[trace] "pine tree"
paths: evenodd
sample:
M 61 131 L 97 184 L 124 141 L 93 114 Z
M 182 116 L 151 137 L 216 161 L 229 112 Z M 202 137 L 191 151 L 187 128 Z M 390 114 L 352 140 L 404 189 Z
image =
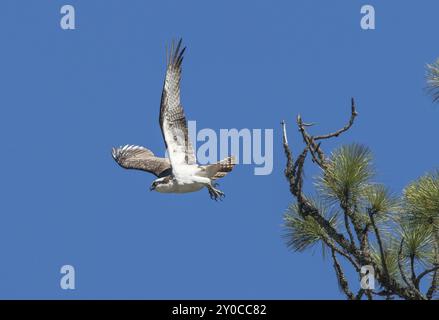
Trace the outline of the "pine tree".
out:
M 287 246 L 293 250 L 301 252 L 319 244 L 330 253 L 339 287 L 348 299 L 372 299 L 377 298 L 419 300 L 429 300 L 437 298 L 439 279 L 439 171 L 428 174 L 409 184 L 403 191 L 402 196 L 396 196 L 385 186 L 375 182 L 376 175 L 373 168 L 371 151 L 365 146 L 357 144 L 345 145 L 327 155 L 321 145 L 323 141 L 337 137 L 350 129 L 354 123 L 357 113 L 353 98 L 352 100 L 350 121 L 342 129 L 325 135 L 312 136 L 307 130 L 312 124 L 307 124 L 298 116 L 297 125 L 303 139 L 304 150 L 294 159 L 287 139 L 286 124 L 282 121 L 283 135 L 283 144 L 287 162 L 285 172 L 294 201 L 284 215 L 285 238 Z M 305 162 L 309 157 L 321 170 L 315 182 L 316 196 L 312 197 L 306 194 L 303 187 Z M 363 266 L 369 266 L 373 268 L 377 285 L 376 289 L 359 287 Z M 358 275 L 358 281 L 349 283 L 345 275 L 345 267 L 352 268 Z M 439 99 L 439 85 L 435 86 L 435 99 Z

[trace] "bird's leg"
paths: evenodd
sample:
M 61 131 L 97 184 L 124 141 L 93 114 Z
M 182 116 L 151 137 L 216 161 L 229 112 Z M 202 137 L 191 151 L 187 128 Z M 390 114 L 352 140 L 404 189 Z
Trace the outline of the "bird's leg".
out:
M 212 199 L 216 201 L 221 200 L 225 197 L 225 194 L 221 191 L 220 190 L 215 188 L 218 184 L 216 183 L 212 183 L 211 181 L 211 183 L 207 185 L 208 190 L 211 198 Z

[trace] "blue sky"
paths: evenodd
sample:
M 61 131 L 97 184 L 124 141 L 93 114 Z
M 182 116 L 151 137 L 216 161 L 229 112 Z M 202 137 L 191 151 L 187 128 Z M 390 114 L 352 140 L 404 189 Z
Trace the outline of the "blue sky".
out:
M 398 192 L 409 182 L 438 165 L 439 150 L 435 146 L 439 131 L 439 109 L 425 93 L 425 64 L 434 61 L 439 54 L 437 38 L 439 3 L 435 1 L 344 1 L 139 1 L 106 0 L 34 1 L 3 0 L 0 5 L 0 107 L 1 164 L 0 169 L 0 298 L 115 298 L 130 299 L 153 298 L 198 298 L 341 299 L 329 259 L 322 260 L 319 249 L 303 254 L 288 251 L 282 239 L 282 214 L 292 200 L 283 174 L 284 164 L 279 123 L 283 118 L 291 125 L 299 112 L 304 119 L 317 122 L 314 132 L 325 132 L 342 126 L 349 115 L 349 98 L 355 96 L 360 116 L 353 129 L 346 135 L 325 145 L 328 150 L 338 145 L 355 141 L 369 145 L 374 153 L 378 180 Z M 240 165 L 220 183 L 227 197 L 221 204 L 211 201 L 206 190 L 186 195 L 164 195 L 147 191 L 154 177 L 141 172 L 121 170 L 109 156 L 112 145 L 141 144 L 160 154 L 164 149 L 158 122 L 158 111 L 165 66 L 165 45 L 180 35 L 187 46 L 182 87 L 182 99 L 188 120 L 197 120 L 198 128 L 247 128 L 274 129 L 274 170 L 270 176 L 254 176 L 252 165 Z M 76 270 L 76 291 L 66 291 L 59 288 L 60 266 L 72 264 Z M 360 28 L 360 8 L 365 3 L 375 5 L 377 30 L 365 31 Z M 61 30 L 59 7 L 70 3 L 76 7 L 76 30 Z M 289 138 L 294 151 L 301 147 L 297 130 L 289 126 Z M 317 171 L 308 165 L 307 175 L 310 179 Z

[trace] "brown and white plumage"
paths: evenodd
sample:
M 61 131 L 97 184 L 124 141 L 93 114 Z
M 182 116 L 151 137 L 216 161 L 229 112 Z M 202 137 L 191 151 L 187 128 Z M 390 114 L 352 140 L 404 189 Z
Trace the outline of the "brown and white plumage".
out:
M 180 97 L 180 89 L 183 55 L 186 48 L 182 48 L 182 39 L 176 45 L 173 41 L 170 49 L 167 53 L 167 61 L 166 74 L 161 99 L 159 122 L 168 154 L 169 159 L 157 157 L 145 147 L 129 145 L 112 149 L 112 155 L 115 161 L 124 168 L 141 170 L 152 173 L 158 177 L 153 183 L 150 189 L 165 193 L 179 193 L 194 192 L 206 187 L 212 199 L 217 200 L 224 197 L 224 193 L 217 189 L 214 180 L 221 178 L 231 171 L 236 163 L 234 157 L 229 157 L 217 163 L 203 166 L 197 164 L 194 150 L 189 138 L 187 123 Z
M 115 161 L 122 167 L 126 169 L 133 169 L 142 170 L 153 174 L 158 177 L 166 176 L 171 174 L 171 166 L 169 160 L 165 158 L 156 157 L 153 152 L 146 148 L 141 146 L 127 145 L 112 149 L 112 155 Z
M 170 50 L 167 54 L 167 69 L 162 94 L 161 101 L 159 122 L 168 152 L 171 163 L 175 170 L 178 165 L 185 164 L 191 165 L 196 163 L 196 159 L 194 150 L 189 138 L 187 123 L 180 97 L 180 86 L 182 69 L 183 55 L 186 48 L 181 48 L 182 40 L 180 40 L 176 46 L 173 41 Z

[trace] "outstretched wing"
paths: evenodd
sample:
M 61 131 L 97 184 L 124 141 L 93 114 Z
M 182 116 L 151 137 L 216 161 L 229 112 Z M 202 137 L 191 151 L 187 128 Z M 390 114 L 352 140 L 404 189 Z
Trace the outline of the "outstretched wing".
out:
M 122 167 L 128 169 L 134 169 L 146 171 L 151 173 L 159 177 L 167 176 L 171 174 L 171 166 L 168 159 L 156 157 L 150 150 L 141 146 L 127 145 L 117 148 L 112 148 L 112 155 L 116 162 Z
M 170 161 L 174 170 L 178 165 L 185 164 L 196 164 L 195 154 L 191 143 L 189 139 L 187 124 L 183 108 L 180 101 L 180 85 L 183 56 L 185 48 L 181 48 L 182 41 L 181 38 L 177 45 L 173 41 L 169 54 L 167 51 L 167 70 L 162 93 L 160 111 L 160 125 L 167 149 Z

